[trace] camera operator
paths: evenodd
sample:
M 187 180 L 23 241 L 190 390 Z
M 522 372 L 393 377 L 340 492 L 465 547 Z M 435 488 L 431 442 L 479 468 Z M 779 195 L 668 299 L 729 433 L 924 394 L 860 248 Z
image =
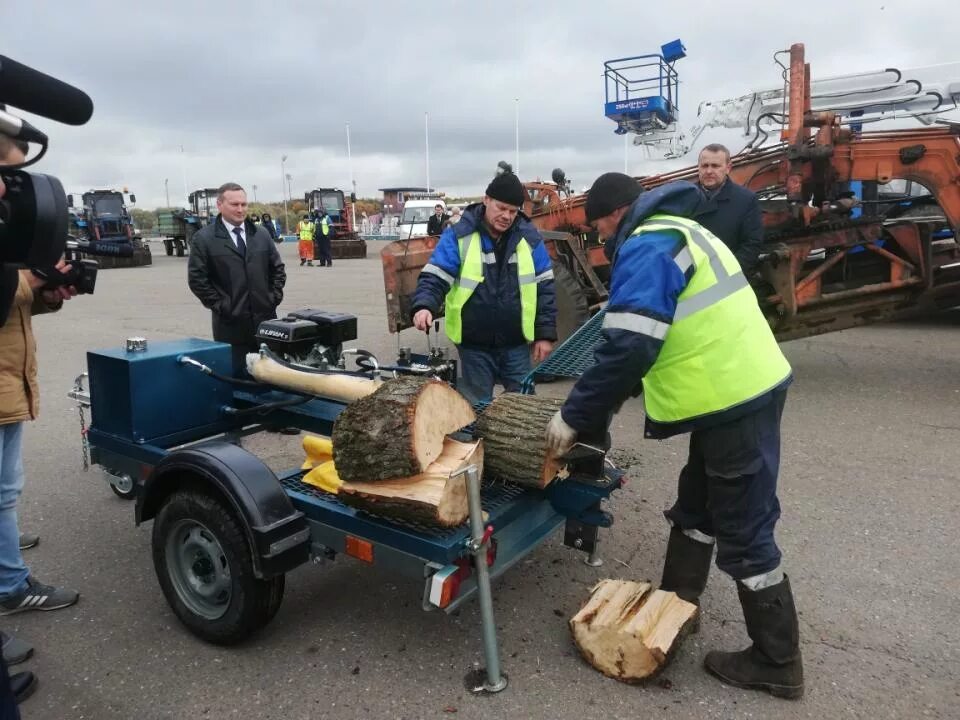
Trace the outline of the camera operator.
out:
M 0 320 L 0 616 L 31 610 L 53 610 L 67 607 L 77 602 L 79 594 L 75 591 L 42 584 L 32 576 L 21 555 L 21 547 L 34 545 L 40 540 L 35 536 L 19 535 L 16 506 L 23 486 L 22 440 L 24 423 L 37 418 L 39 394 L 37 375 L 36 346 L 32 330 L 32 315 L 57 311 L 63 302 L 77 294 L 72 285 L 45 290 L 46 281 L 27 270 L 18 270 L 5 263 L 0 282 L 0 310 L 7 310 Z M 0 166 L 17 165 L 25 160 L 25 145 L 0 133 Z M 3 634 L 3 657 L 9 665 L 26 660 L 33 651 L 29 644 Z M 11 686 L 18 700 L 32 691 L 35 681 L 31 673 L 17 673 L 11 677 Z M 61 260 L 55 268 L 64 273 L 70 267 Z M 0 199 L 6 192 L 6 186 L 0 180 Z

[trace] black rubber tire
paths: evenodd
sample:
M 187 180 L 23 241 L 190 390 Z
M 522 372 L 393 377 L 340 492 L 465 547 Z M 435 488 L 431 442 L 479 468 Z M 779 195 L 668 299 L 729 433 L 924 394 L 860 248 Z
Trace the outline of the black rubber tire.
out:
M 173 256 L 173 241 L 170 239 L 164 239 L 163 242 L 166 256 Z
M 176 257 L 184 257 L 185 253 L 184 241 L 182 239 L 178 239 L 175 241 Z
M 586 295 L 577 278 L 562 262 L 554 261 L 553 266 L 557 313 L 557 344 L 561 343 L 590 319 L 590 308 Z
M 218 498 L 197 491 L 178 491 L 168 498 L 154 521 L 152 540 L 154 567 L 162 590 L 170 606 L 183 624 L 195 635 L 208 642 L 218 645 L 231 645 L 241 642 L 261 629 L 274 617 L 282 602 L 285 584 L 284 574 L 264 581 L 254 575 L 249 545 L 239 522 L 230 508 Z M 223 553 L 223 557 L 230 573 L 230 598 L 223 615 L 214 619 L 204 617 L 191 610 L 180 596 L 169 574 L 166 553 L 168 536 L 182 519 L 199 523 L 218 541 Z

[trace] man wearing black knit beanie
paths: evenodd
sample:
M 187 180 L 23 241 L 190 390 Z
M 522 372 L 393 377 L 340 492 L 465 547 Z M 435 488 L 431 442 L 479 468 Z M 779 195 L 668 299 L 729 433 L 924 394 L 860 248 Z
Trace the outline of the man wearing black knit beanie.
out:
M 556 312 L 552 262 L 538 230 L 521 211 L 526 195 L 521 182 L 511 171 L 499 173 L 489 184 L 482 202 L 464 208 L 460 221 L 444 230 L 430 259 L 419 276 L 412 309 L 414 326 L 426 332 L 443 309 L 446 334 L 458 348 L 462 376 L 458 384 L 459 391 L 473 403 L 491 401 L 494 386 L 499 383 L 508 391 L 518 391 L 523 380 L 531 371 L 531 359 L 538 363 L 551 352 L 556 338 Z
M 697 217 L 703 198 L 700 188 L 685 182 L 670 183 L 643 194 L 635 179 L 621 173 L 608 173 L 596 179 L 585 202 L 586 219 L 606 241 L 604 249 L 611 262 L 610 295 L 603 322 L 603 340 L 594 351 L 595 362 L 580 378 L 547 429 L 547 443 L 557 455 L 564 455 L 578 437 L 606 429 L 614 412 L 629 398 L 643 393 L 647 439 L 690 433 L 689 456 L 679 478 L 677 500 L 664 514 L 671 526 L 660 588 L 699 606 L 715 550 L 717 568 L 735 580 L 751 646 L 740 652 L 709 651 L 704 660 L 706 669 L 726 683 L 743 688 L 763 690 L 782 698 L 800 698 L 804 688 L 798 621 L 789 579 L 784 573 L 773 531 L 781 512 L 776 492 L 780 457 L 780 420 L 792 374 L 734 254 L 723 242 L 691 218 Z

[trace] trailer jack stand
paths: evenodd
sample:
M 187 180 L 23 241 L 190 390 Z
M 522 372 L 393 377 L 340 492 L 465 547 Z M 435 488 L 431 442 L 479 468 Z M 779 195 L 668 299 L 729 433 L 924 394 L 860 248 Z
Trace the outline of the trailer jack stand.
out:
M 492 596 L 489 571 L 487 564 L 487 548 L 493 528 L 485 529 L 484 524 L 480 488 L 480 475 L 475 465 L 465 468 L 471 531 L 471 538 L 467 545 L 473 555 L 477 581 L 477 591 L 480 610 L 484 651 L 485 668 L 479 668 L 468 673 L 464 680 L 466 689 L 475 694 L 496 694 L 506 689 L 508 682 L 507 675 L 501 672 L 498 647 L 496 626 L 493 611 Z

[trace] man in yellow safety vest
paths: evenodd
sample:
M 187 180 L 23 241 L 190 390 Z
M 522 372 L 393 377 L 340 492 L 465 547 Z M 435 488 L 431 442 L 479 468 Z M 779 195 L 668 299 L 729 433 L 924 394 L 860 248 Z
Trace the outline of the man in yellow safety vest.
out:
M 520 211 L 526 195 L 522 184 L 514 174 L 507 172 L 497 175 L 487 188 L 483 201 L 466 207 L 458 224 L 444 229 L 429 262 L 421 272 L 412 305 L 414 326 L 426 332 L 444 307 L 446 334 L 458 348 L 462 376 L 457 387 L 471 402 L 490 402 L 495 384 L 501 383 L 507 391 L 517 391 L 531 368 L 531 353 L 535 362 L 539 362 L 551 352 L 556 336 L 556 313 L 552 262 L 538 230 Z
M 804 689 L 797 617 L 790 585 L 780 566 L 782 557 L 773 536 L 780 509 L 776 491 L 780 454 L 780 422 L 791 372 L 734 254 L 717 238 L 693 220 L 704 199 L 701 190 L 687 182 L 671 183 L 644 194 L 635 180 L 622 173 L 608 173 L 597 179 L 586 198 L 586 219 L 606 241 L 605 250 L 612 263 L 609 301 L 603 323 L 604 341 L 595 349 L 595 364 L 583 373 L 548 428 L 548 442 L 556 453 L 564 454 L 578 437 L 605 430 L 613 413 L 632 395 L 643 394 L 646 414 L 645 438 L 662 438 L 690 432 L 689 457 L 679 479 L 677 502 L 665 514 L 671 526 L 661 586 L 698 605 L 716 545 L 718 568 L 735 579 L 752 647 L 736 653 L 709 652 L 704 661 L 707 670 L 733 686 L 767 691 L 778 697 L 799 698 Z
M 298 249 L 300 260 L 301 267 L 306 263 L 309 267 L 313 265 L 315 224 L 311 222 L 308 216 L 304 215 L 297 227 L 298 239 L 299 237 Z

